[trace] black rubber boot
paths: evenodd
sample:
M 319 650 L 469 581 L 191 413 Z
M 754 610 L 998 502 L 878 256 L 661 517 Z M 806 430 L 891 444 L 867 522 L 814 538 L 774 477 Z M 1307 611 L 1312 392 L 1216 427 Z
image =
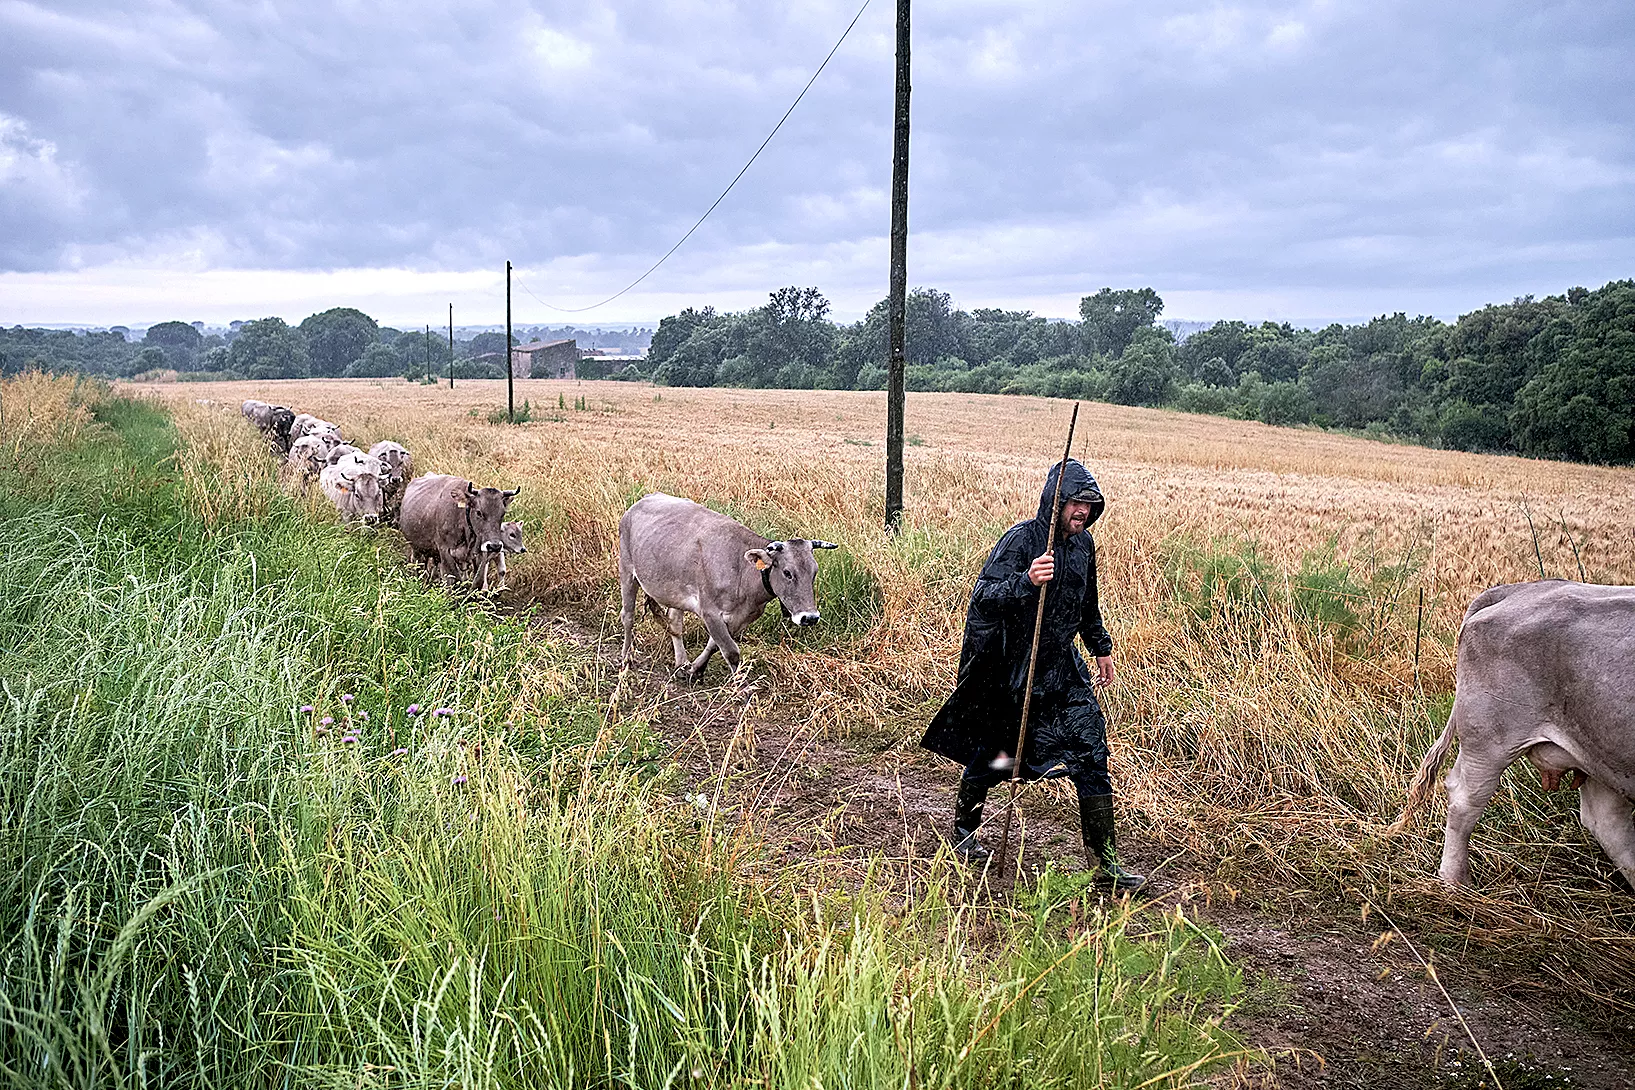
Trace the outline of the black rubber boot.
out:
M 966 863 L 978 866 L 985 864 L 993 854 L 977 840 L 976 833 L 981 824 L 988 787 L 984 784 L 961 778 L 954 813 L 953 851 L 955 855 Z
M 1081 822 L 1084 842 L 1090 861 L 1099 868 L 1096 878 L 1096 886 L 1103 891 L 1118 894 L 1139 892 L 1146 886 L 1145 878 L 1123 869 L 1116 860 L 1113 799 L 1111 795 L 1090 796 L 1080 796 Z

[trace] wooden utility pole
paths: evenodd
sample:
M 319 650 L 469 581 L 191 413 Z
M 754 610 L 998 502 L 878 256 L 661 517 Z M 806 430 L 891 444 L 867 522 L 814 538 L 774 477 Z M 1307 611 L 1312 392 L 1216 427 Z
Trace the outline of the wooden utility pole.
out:
M 454 331 L 452 302 L 449 306 L 448 322 L 449 370 L 448 378 L 451 391 L 454 387 L 455 382 L 454 363 Z
M 513 376 L 512 331 L 511 279 L 512 265 L 508 259 L 506 265 L 506 311 L 505 346 L 508 407 L 507 414 L 508 422 L 514 423 L 514 395 Z
M 894 533 L 900 525 L 903 506 L 903 467 L 905 394 L 906 270 L 910 117 L 910 0 L 897 0 L 895 107 L 890 237 L 889 324 L 885 505 L 885 526 Z
M 435 381 L 430 373 L 429 322 L 425 327 L 424 338 L 423 342 L 425 350 L 425 381 L 429 383 Z

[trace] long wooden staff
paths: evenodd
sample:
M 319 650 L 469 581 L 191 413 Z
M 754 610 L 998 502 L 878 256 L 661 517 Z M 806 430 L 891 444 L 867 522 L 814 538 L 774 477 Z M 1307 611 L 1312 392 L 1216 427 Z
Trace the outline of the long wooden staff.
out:
M 995 878 L 1003 876 L 1020 783 L 1032 691 L 1046 601 L 1046 593 L 1050 584 L 1046 582 L 1040 586 L 1024 694 L 1018 740 L 1013 762 L 1005 824 L 995 871 Z M 1052 505 L 1046 552 L 1053 554 L 1056 532 L 1060 517 L 1060 502 L 1065 466 L 1070 454 L 1079 406 L 1075 401 L 1072 413 L 1067 441 L 1062 460 L 1059 466 Z

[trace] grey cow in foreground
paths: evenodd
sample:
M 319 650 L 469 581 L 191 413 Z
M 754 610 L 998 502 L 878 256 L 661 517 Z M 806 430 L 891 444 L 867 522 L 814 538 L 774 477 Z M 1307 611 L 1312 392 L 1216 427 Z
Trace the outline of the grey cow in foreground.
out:
M 793 625 L 817 624 L 821 616 L 815 602 L 814 582 L 817 566 L 813 550 L 836 548 L 832 543 L 802 539 L 771 541 L 732 519 L 688 500 L 655 492 L 639 499 L 621 518 L 619 529 L 619 565 L 625 666 L 632 661 L 636 605 L 643 593 L 671 636 L 677 669 L 685 667 L 693 681 L 701 677 L 710 658 L 718 649 L 734 673 L 741 661 L 736 637 L 776 599 Z M 701 654 L 689 664 L 683 637 L 683 619 L 689 611 L 702 619 L 710 636 Z
M 1439 876 L 1451 885 L 1470 885 L 1469 845 L 1471 833 L 1509 765 L 1524 756 L 1543 773 L 1546 787 L 1555 787 L 1565 773 L 1579 781 L 1581 819 L 1631 886 L 1635 887 L 1635 648 L 1635 587 L 1597 585 L 1551 580 L 1494 587 L 1477 596 L 1467 609 L 1458 641 L 1455 700 L 1446 728 L 1421 763 L 1395 831 L 1400 831 L 1433 793 L 1435 776 L 1456 737 L 1460 750 L 1446 782 L 1449 805 Z
M 481 563 L 486 555 L 503 550 L 503 523 L 507 507 L 521 489 L 478 488 L 468 480 L 450 475 L 431 474 L 412 479 L 404 490 L 399 517 L 399 529 L 417 559 L 425 560 L 428 577 L 436 564 L 444 579 L 459 580 L 463 568 Z

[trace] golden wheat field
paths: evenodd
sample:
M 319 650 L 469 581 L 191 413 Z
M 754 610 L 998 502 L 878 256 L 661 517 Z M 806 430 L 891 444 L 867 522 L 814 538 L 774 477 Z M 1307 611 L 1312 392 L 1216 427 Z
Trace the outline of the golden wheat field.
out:
M 1598 851 L 1577 827 L 1573 799 L 1543 794 L 1526 766 L 1513 769 L 1475 836 L 1479 893 L 1446 892 L 1431 879 L 1441 828 L 1430 818 L 1403 837 L 1386 837 L 1414 767 L 1439 728 L 1452 687 L 1453 637 L 1468 599 L 1489 585 L 1548 576 L 1635 583 L 1635 471 L 1459 453 L 1200 416 L 1084 403 L 1073 452 L 1097 474 L 1110 501 L 1097 535 L 1104 611 L 1118 647 L 1120 683 L 1107 697 L 1116 780 L 1145 835 L 1202 858 L 1242 886 L 1273 877 L 1288 885 L 1390 898 L 1396 909 L 1497 952 L 1521 935 L 1539 944 L 1528 964 L 1580 992 L 1628 1010 L 1635 987 L 1635 918 Z M 196 458 L 264 474 L 267 460 L 237 405 L 252 396 L 336 421 L 353 442 L 395 438 L 413 450 L 416 467 L 524 489 L 512 511 L 523 520 L 530 550 L 511 569 L 512 601 L 536 601 L 610 632 L 617 627 L 614 554 L 618 515 L 639 495 L 656 489 L 710 503 L 769 535 L 823 537 L 843 545 L 820 562 L 842 573 L 819 585 L 865 599 L 820 638 L 789 638 L 764 621 L 744 650 L 772 675 L 793 726 L 909 750 L 954 677 L 966 596 L 983 557 L 1006 524 L 1033 514 L 1046 470 L 1060 456 L 1071 404 L 1047 399 L 945 394 L 908 397 L 904 533 L 882 532 L 884 394 L 663 388 L 614 382 L 518 381 L 515 400 L 533 419 L 517 426 L 489 421 L 505 404 L 504 382 L 463 381 L 453 390 L 394 381 L 309 381 L 128 386 L 171 406 Z M 639 647 L 649 657 L 669 654 L 656 625 L 643 623 Z

